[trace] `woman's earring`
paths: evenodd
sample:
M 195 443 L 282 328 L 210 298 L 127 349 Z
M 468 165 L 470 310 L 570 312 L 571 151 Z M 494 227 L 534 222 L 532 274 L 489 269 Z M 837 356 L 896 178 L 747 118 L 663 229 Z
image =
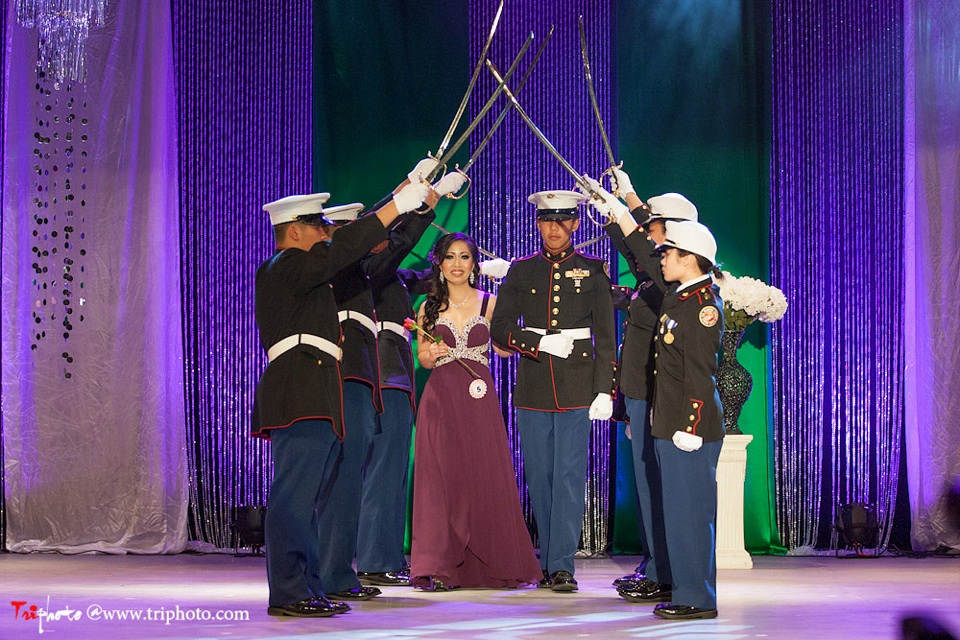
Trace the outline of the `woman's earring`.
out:
M 442 271 L 439 275 L 439 281 L 442 283 L 446 282 L 443 274 Z
M 471 272 L 468 279 L 469 280 L 469 284 L 472 285 L 475 283 L 475 276 L 474 272 L 471 271 Z

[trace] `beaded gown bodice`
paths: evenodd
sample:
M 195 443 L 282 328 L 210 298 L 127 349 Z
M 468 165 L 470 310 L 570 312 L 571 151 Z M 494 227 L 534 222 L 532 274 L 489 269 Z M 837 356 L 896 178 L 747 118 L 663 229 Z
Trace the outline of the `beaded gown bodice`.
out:
M 454 356 L 480 363 L 487 367 L 489 363 L 488 358 L 490 334 L 488 320 L 483 316 L 478 315 L 469 320 L 463 327 L 458 327 L 453 323 L 443 318 L 438 318 L 435 324 L 435 333 L 441 337 L 450 350 L 448 355 L 438 359 L 435 368 L 456 361 Z

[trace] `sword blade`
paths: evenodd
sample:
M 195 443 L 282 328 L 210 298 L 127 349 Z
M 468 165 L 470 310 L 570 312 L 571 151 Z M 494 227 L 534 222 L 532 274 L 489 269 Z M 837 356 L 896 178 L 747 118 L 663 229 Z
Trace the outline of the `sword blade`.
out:
M 574 244 L 574 248 L 579 250 L 580 249 L 585 248 L 599 242 L 608 237 L 605 235 L 601 235 L 575 245 Z
M 451 157 L 468 140 L 470 135 L 493 106 L 503 90 L 503 85 L 499 85 L 497 88 L 462 134 L 454 144 L 449 147 L 445 154 L 446 157 Z M 534 34 L 532 31 L 511 64 L 504 77 L 505 81 L 508 81 L 515 71 L 534 39 Z M 440 164 L 434 171 L 434 174 L 440 170 Z M 428 176 L 428 181 L 432 179 L 435 175 Z
M 481 141 L 468 161 L 460 170 L 467 173 L 491 139 L 493 135 L 505 119 L 509 111 L 513 107 L 513 102 L 508 102 L 507 106 L 503 108 L 498 117 L 485 136 Z M 552 25 L 548 34 L 540 46 L 533 60 L 516 88 L 516 93 L 519 93 L 525 85 L 543 52 L 555 29 L 555 25 Z
M 601 114 L 595 92 L 587 48 L 583 16 L 579 16 L 579 31 L 582 57 L 586 81 L 590 99 L 595 117 L 599 128 L 604 148 L 611 166 L 617 165 Z
M 509 87 L 505 84 L 501 74 L 493 62 L 487 58 L 486 62 L 488 69 L 497 81 L 503 85 L 504 92 L 509 99 L 517 113 L 541 143 L 560 163 L 563 167 L 585 191 L 589 193 L 591 197 L 599 197 L 576 169 L 566 160 L 526 113 Z
M 438 160 L 441 160 L 457 126 L 465 110 L 474 87 L 498 26 L 503 10 L 505 0 L 501 0 L 486 41 L 467 87 L 465 94 L 462 99 L 458 109 L 435 155 Z

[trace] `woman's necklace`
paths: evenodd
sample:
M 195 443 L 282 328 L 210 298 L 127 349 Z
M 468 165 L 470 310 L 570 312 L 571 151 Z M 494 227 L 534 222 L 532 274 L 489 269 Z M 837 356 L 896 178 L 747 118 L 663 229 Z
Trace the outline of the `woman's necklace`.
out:
M 448 303 L 451 308 L 461 308 L 473 297 L 468 294 L 463 300 L 459 302 L 455 302 L 448 297 Z

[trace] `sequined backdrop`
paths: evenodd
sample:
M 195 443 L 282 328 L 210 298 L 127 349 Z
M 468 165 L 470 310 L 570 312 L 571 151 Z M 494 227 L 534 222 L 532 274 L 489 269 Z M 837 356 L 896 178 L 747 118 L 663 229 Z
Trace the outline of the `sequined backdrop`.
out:
M 902 3 L 898 0 L 799 0 L 773 4 L 772 44 L 771 270 L 774 283 L 785 292 L 792 306 L 784 319 L 772 326 L 773 388 L 779 529 L 787 546 L 797 553 L 831 545 L 832 527 L 839 505 L 858 502 L 875 505 L 884 545 L 888 539 L 895 505 L 903 421 L 903 265 L 901 228 L 903 207 L 902 166 L 903 85 L 902 48 Z
M 615 60 L 612 47 L 609 0 L 532 0 L 507 3 L 489 56 L 502 71 L 508 67 L 531 30 L 536 38 L 527 57 L 531 59 L 553 24 L 557 27 L 528 83 L 518 95 L 519 102 L 541 130 L 578 171 L 598 175 L 607 164 L 584 81 L 577 22 L 579 16 L 584 15 L 591 64 L 598 101 L 608 128 L 614 123 Z M 507 259 L 526 255 L 539 249 L 540 237 L 535 225 L 535 208 L 525 200 L 529 194 L 544 189 L 573 189 L 574 181 L 514 112 L 510 114 L 493 138 L 471 172 L 476 184 L 470 193 L 469 231 L 480 245 Z M 609 541 L 614 466 L 612 458 L 615 435 L 607 421 L 595 423 L 590 445 L 582 548 L 585 555 L 605 552 Z M 523 468 L 511 399 L 517 359 L 496 359 L 492 364 L 495 379 L 500 380 L 498 392 L 505 412 L 518 480 L 522 482 Z M 470 0 L 471 61 L 478 58 L 498 4 L 487 0 Z M 585 216 L 573 240 L 577 243 L 603 234 Z M 476 93 L 485 98 L 496 88 L 496 82 L 484 71 Z M 616 260 L 606 241 L 587 250 L 608 260 Z M 493 120 L 487 118 L 479 128 L 473 143 L 480 141 Z M 529 521 L 531 516 L 528 496 L 521 499 Z M 475 98 L 470 112 L 476 113 L 483 101 Z M 519 67 L 517 78 L 527 69 L 525 63 Z M 609 130 L 610 137 L 615 140 L 615 130 Z
M 249 435 L 254 386 L 267 361 L 257 338 L 253 306 L 255 269 L 273 252 L 273 240 L 261 204 L 290 194 L 311 192 L 312 1 L 308 0 L 278 3 L 255 0 L 174 0 L 172 6 L 180 146 L 182 281 L 188 452 L 190 474 L 190 537 L 220 547 L 230 547 L 231 507 L 240 504 L 265 504 L 270 475 L 269 445 Z

